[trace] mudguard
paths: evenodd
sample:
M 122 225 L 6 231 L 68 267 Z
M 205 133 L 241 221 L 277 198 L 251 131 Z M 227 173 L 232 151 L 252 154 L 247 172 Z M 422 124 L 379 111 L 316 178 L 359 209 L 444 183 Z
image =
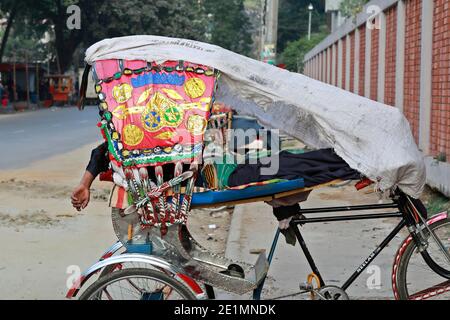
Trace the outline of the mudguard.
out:
M 102 259 L 90 267 L 80 275 L 80 276 L 74 283 L 67 293 L 65 298 L 75 298 L 81 288 L 91 276 L 106 267 L 112 265 L 130 262 L 148 264 L 158 269 L 161 269 L 175 276 L 178 280 L 191 289 L 198 299 L 202 299 L 205 295 L 199 285 L 192 279 L 184 274 L 177 268 L 166 261 L 158 257 L 150 255 L 127 253 L 115 256 L 111 255 L 119 249 L 120 247 L 117 243 L 109 249 L 102 257 Z

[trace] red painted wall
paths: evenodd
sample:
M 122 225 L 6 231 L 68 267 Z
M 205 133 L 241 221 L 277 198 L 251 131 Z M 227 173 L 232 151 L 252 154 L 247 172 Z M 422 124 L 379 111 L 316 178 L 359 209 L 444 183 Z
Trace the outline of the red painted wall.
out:
M 385 96 L 384 103 L 393 106 L 395 105 L 396 95 L 396 61 L 397 39 L 397 7 L 395 6 L 385 11 L 386 17 L 386 41 L 385 64 Z
M 410 0 L 405 2 L 406 8 L 406 23 L 405 46 L 405 62 L 404 95 L 404 113 L 407 119 L 409 120 L 413 134 L 418 143 L 419 131 L 420 85 L 421 41 L 421 20 L 422 0 Z
M 354 64 L 355 58 L 355 32 L 352 32 L 350 35 L 350 82 L 349 91 L 354 92 L 354 80 L 355 62 Z
M 366 28 L 364 24 L 362 27 L 359 27 L 360 42 L 359 57 L 359 62 L 360 60 L 359 67 L 359 94 L 364 97 L 365 87 L 365 61 L 366 33 Z
M 431 139 L 430 150 L 433 156 L 442 153 L 446 154 L 447 161 L 450 161 L 450 4 L 448 0 L 434 0 L 434 20 L 433 43 L 433 59 L 432 82 L 432 99 L 431 122 Z
M 370 66 L 371 70 L 370 77 L 370 99 L 377 100 L 378 88 L 378 82 L 379 50 L 379 41 L 380 29 L 372 29 L 371 32 L 371 62 Z
M 342 40 L 342 79 L 341 88 L 345 88 L 346 80 L 346 59 L 347 51 L 346 38 L 345 36 Z

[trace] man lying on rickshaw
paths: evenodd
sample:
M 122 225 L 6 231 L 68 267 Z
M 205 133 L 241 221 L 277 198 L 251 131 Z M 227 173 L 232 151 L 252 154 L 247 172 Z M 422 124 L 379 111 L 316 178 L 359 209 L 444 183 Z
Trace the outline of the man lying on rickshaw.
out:
M 275 179 L 292 180 L 301 178 L 305 179 L 305 187 L 310 187 L 339 179 L 344 180 L 357 180 L 361 178 L 360 174 L 354 170 L 329 148 L 303 153 L 292 153 L 288 151 L 282 151 L 277 154 L 278 168 L 272 175 L 262 174 L 264 167 L 268 167 L 273 156 L 261 159 L 252 165 L 248 160 L 238 165 L 234 163 L 221 164 L 221 172 L 228 173 L 220 178 L 222 188 L 240 186 L 258 182 L 271 181 Z M 90 197 L 89 189 L 95 179 L 99 174 L 108 172 L 110 166 L 107 148 L 108 144 L 104 143 L 92 150 L 90 159 L 80 183 L 74 190 L 71 199 L 73 207 L 79 211 L 88 205 Z M 295 197 L 288 200 L 289 205 L 284 201 L 282 206 L 273 202 L 273 211 L 283 230 L 288 228 L 290 218 L 298 214 L 300 207 L 297 202 L 305 201 L 307 197 L 303 196 L 301 198 Z M 169 179 L 173 178 L 174 166 L 164 166 L 164 176 Z M 199 187 L 209 188 L 201 174 L 195 183 Z M 151 180 L 155 180 L 154 172 L 149 167 L 149 176 Z M 188 164 L 184 168 L 188 170 Z M 213 168 L 217 173 L 217 167 Z

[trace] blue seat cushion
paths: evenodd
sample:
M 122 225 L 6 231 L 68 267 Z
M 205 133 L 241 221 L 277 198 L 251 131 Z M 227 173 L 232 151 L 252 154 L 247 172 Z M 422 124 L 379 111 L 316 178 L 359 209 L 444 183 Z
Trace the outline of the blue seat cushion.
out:
M 207 205 L 217 203 L 221 203 L 267 196 L 298 189 L 304 188 L 304 179 L 295 179 L 297 180 L 284 181 L 262 185 L 250 186 L 244 189 L 237 190 L 233 189 L 214 191 L 209 191 L 198 193 L 194 193 L 191 204 L 193 206 Z

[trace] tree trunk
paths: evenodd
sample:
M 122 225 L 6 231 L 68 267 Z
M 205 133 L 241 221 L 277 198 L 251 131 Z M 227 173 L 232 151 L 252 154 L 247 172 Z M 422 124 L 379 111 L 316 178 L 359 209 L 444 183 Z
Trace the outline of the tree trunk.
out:
M 14 5 L 14 6 L 8 18 L 7 25 L 3 36 L 2 39 L 0 47 L 0 64 L 2 61 L 7 42 L 13 22 L 15 18 L 17 11 L 17 5 Z
M 73 59 L 73 55 L 79 44 L 80 44 L 81 40 L 79 36 L 72 36 L 67 39 L 64 38 L 63 32 L 64 31 L 60 30 L 66 26 L 62 27 L 56 24 L 55 25 L 55 44 L 58 61 L 59 67 L 59 72 L 63 74 L 71 66 Z M 80 32 L 78 31 L 71 31 L 74 32 Z
M 52 18 L 54 26 L 55 38 L 55 45 L 58 63 L 59 72 L 63 74 L 71 65 L 73 59 L 73 55 L 75 51 L 80 43 L 82 39 L 82 30 L 70 30 L 70 32 L 65 34 L 66 27 L 66 18 L 67 20 L 66 8 L 62 4 L 60 0 L 56 0 L 56 15 Z

